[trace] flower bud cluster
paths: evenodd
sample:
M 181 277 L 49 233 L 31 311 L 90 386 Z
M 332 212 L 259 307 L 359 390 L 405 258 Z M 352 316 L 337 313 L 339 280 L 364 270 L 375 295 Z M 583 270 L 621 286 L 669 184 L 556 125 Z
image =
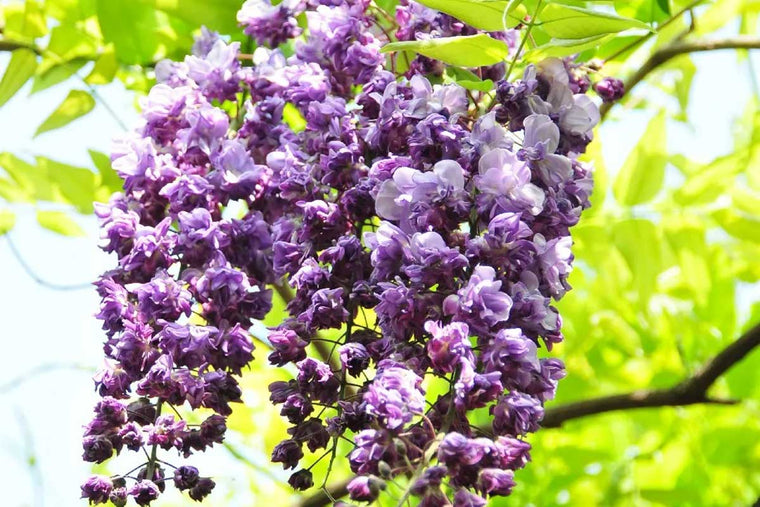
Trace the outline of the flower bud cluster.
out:
M 536 431 L 565 368 L 559 360 L 537 354 L 562 340 L 560 315 L 551 302 L 566 294 L 573 260 L 569 230 L 588 206 L 592 183 L 589 167 L 577 159 L 590 141 L 600 113 L 584 93 L 590 86 L 575 66 L 555 58 L 527 68 L 521 80 L 497 82 L 492 112 L 485 112 L 490 95 L 470 96 L 457 84 L 431 84 L 438 63 L 417 58 L 401 76 L 393 72 L 398 59 L 379 53 L 392 32 L 401 40 L 475 33 L 474 28 L 410 1 L 400 2 L 394 21 L 367 0 L 286 0 L 273 6 L 266 0 L 247 0 L 238 15 L 246 33 L 261 45 L 247 62 L 237 47 L 204 30 L 185 62 L 162 62 L 156 69 L 158 83 L 142 102 L 142 124 L 117 145 L 112 158 L 126 191 L 99 208 L 105 250 L 117 254 L 118 266 L 98 280 L 107 364 L 95 380 L 102 398 L 84 435 L 85 460 L 101 463 L 122 450 L 147 451 L 149 458 L 136 476 L 92 477 L 81 489 L 91 503 L 134 501 L 148 506 L 172 477 L 155 453 L 173 450 L 186 457 L 223 440 L 231 403 L 242 401 L 236 377 L 254 357 L 249 327 L 272 309 L 272 289 L 287 298 L 287 319 L 268 331 L 269 361 L 274 366 L 293 365 L 294 378 L 269 385 L 270 398 L 290 424 L 287 437 L 274 448 L 271 460 L 293 471 L 289 482 L 297 491 L 313 487 L 312 466 L 325 457 L 333 458 L 340 438 L 355 443 L 347 459 L 356 476 L 347 487 L 353 501 L 373 501 L 395 476 L 412 474 L 408 492 L 425 505 L 484 505 L 488 496 L 508 495 L 514 485 L 512 472 L 529 461 L 527 434 Z M 199 501 L 214 485 L 191 466 L 173 469 L 173 485 Z M 214 413 L 199 426 L 190 426 L 171 409 L 211 409 Z M 490 413 L 490 428 L 472 427 L 474 411 Z M 437 398 L 425 393 L 435 384 L 447 386 Z M 504 65 L 480 70 L 504 78 Z

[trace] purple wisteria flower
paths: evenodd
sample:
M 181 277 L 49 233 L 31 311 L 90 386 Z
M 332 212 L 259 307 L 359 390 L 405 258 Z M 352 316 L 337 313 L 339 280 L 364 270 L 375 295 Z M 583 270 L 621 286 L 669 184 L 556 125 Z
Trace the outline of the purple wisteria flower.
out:
M 515 486 L 514 472 L 530 460 L 526 435 L 539 429 L 545 408 L 565 373 L 562 362 L 538 352 L 562 341 L 561 316 L 553 304 L 568 291 L 573 258 L 570 231 L 590 204 L 591 168 L 579 161 L 599 120 L 598 108 L 585 94 L 591 83 L 582 65 L 554 58 L 527 67 L 521 79 L 511 80 L 504 62 L 471 71 L 496 82 L 493 108 L 484 114 L 492 94 L 468 94 L 442 62 L 416 55 L 400 73 L 397 56 L 381 54 L 382 45 L 393 40 L 424 40 L 482 33 L 463 22 L 410 0 L 401 0 L 394 14 L 367 0 L 246 0 L 236 20 L 257 46 L 252 56 L 240 54 L 240 44 L 203 28 L 189 55 L 181 62 L 161 61 L 156 67 L 156 84 L 141 102 L 141 117 L 135 129 L 116 142 L 110 160 L 125 190 L 97 208 L 103 249 L 115 257 L 114 266 L 95 283 L 101 302 L 96 315 L 103 326 L 105 363 L 94 379 L 100 399 L 83 433 L 83 460 L 99 464 L 128 451 L 147 458 L 131 473 L 92 477 L 82 485 L 82 496 L 92 503 L 151 505 L 170 484 L 198 502 L 211 494 L 216 482 L 182 460 L 224 442 L 228 418 L 244 395 L 239 380 L 253 360 L 267 361 L 286 377 L 269 384 L 269 399 L 289 426 L 271 450 L 271 461 L 291 471 L 288 483 L 299 492 L 324 482 L 314 465 L 322 459 L 343 459 L 337 445 L 354 443 L 346 456 L 353 474 L 345 493 L 355 502 L 373 502 L 383 495 L 387 482 L 415 478 L 408 491 L 423 506 L 485 506 L 488 497 L 509 495 Z M 606 101 L 624 93 L 616 81 L 603 79 L 594 88 Z M 505 42 L 515 56 L 519 30 L 487 34 Z M 491 429 L 474 427 L 472 416 L 478 410 L 492 415 Z M 199 425 L 183 415 L 196 410 L 205 412 Z

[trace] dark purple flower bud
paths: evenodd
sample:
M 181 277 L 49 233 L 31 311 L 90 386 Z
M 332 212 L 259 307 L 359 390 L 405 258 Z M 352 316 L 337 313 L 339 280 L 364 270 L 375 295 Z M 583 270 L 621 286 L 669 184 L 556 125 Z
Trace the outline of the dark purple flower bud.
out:
M 131 403 L 127 407 L 127 412 L 129 421 L 133 421 L 141 425 L 146 425 L 152 423 L 156 416 L 156 411 L 155 407 L 148 398 L 143 397 Z
M 380 480 L 366 476 L 358 476 L 351 480 L 348 485 L 347 488 L 350 498 L 355 501 L 370 502 L 374 501 L 378 496 L 381 488 L 380 484 L 384 484 Z
M 104 436 L 86 436 L 83 441 L 83 447 L 84 451 L 83 456 L 83 460 L 88 462 L 101 463 L 107 460 L 113 455 L 114 447 L 112 441 L 108 438 Z
M 97 404 L 94 410 L 98 418 L 109 423 L 111 426 L 120 426 L 127 422 L 127 407 L 121 402 L 111 397 L 105 397 L 99 402 Z
M 268 387 L 270 394 L 270 400 L 275 404 L 280 404 L 285 402 L 289 396 L 298 392 L 298 388 L 297 383 L 293 380 L 287 382 L 283 381 L 276 381 L 271 383 Z
M 134 422 L 129 422 L 119 430 L 118 435 L 125 446 L 129 449 L 138 452 L 145 442 L 143 435 L 143 431 L 141 426 Z
M 290 422 L 294 424 L 297 424 L 305 420 L 313 411 L 313 406 L 309 398 L 298 392 L 295 392 L 287 397 L 284 403 L 280 413 L 282 416 L 287 417 Z
M 470 492 L 465 489 L 460 489 L 455 495 L 453 505 L 455 507 L 485 507 L 487 503 L 485 499 L 475 494 Z
M 444 438 L 439 446 L 437 455 L 440 462 L 448 466 L 465 465 L 473 465 L 479 462 L 482 458 L 487 449 L 475 439 L 470 439 L 458 432 L 449 432 Z
M 301 389 L 310 393 L 322 403 L 332 403 L 337 397 L 340 386 L 340 381 L 331 371 L 330 366 L 323 362 L 311 358 L 307 358 L 297 364 L 299 371 L 297 378 L 299 385 Z
M 306 490 L 310 488 L 314 485 L 313 479 L 311 471 L 303 469 L 294 473 L 289 477 L 288 482 L 294 490 L 301 491 Z
M 208 478 L 200 478 L 195 486 L 189 490 L 189 494 L 190 498 L 194 500 L 199 502 L 201 501 L 212 492 L 216 484 L 212 479 Z
M 271 461 L 277 463 L 277 462 L 282 463 L 284 469 L 295 468 L 300 460 L 303 456 L 303 452 L 299 443 L 294 440 L 284 440 L 275 447 L 272 453 Z
M 338 328 L 349 318 L 349 312 L 345 309 L 343 299 L 344 289 L 340 288 L 330 289 L 326 288 L 317 290 L 312 296 L 310 305 L 305 312 L 298 317 L 298 320 L 307 324 L 310 328 L 317 329 L 323 329 Z
M 228 403 L 235 402 L 242 402 L 241 397 L 242 393 L 235 378 L 225 372 L 218 370 L 204 373 L 203 380 L 205 382 L 203 398 L 203 406 L 213 409 L 218 413 L 224 416 L 230 415 L 232 410 Z
M 462 358 L 472 362 L 474 359 L 469 341 L 469 328 L 465 323 L 455 322 L 446 326 L 441 326 L 439 322 L 429 321 L 425 325 L 425 330 L 429 332 L 432 336 L 427 345 L 427 353 L 434 367 L 441 373 L 452 373 Z
M 269 361 L 274 365 L 281 366 L 289 362 L 297 362 L 306 358 L 306 354 L 305 349 L 309 343 L 301 339 L 295 331 L 284 328 L 279 328 L 271 331 L 268 338 L 274 350 L 268 357 Z
M 544 415 L 544 410 L 540 400 L 527 395 L 516 392 L 513 392 L 501 399 L 498 404 L 492 408 L 494 433 L 501 435 L 511 435 L 515 436 L 537 431 L 539 427 L 539 424 Z
M 357 376 L 369 366 L 370 358 L 368 351 L 364 346 L 358 343 L 348 343 L 343 345 L 339 349 L 339 356 L 342 364 L 352 376 Z
M 511 493 L 512 489 L 515 485 L 513 478 L 515 474 L 510 470 L 504 470 L 493 468 L 486 468 L 479 471 L 477 489 L 485 496 L 507 496 Z
M 190 466 L 181 466 L 175 470 L 173 479 L 176 488 L 180 490 L 186 490 L 192 488 L 198 483 L 199 477 L 199 473 L 197 468 Z
M 171 414 L 158 416 L 154 424 L 145 426 L 144 429 L 147 435 L 147 445 L 156 445 L 166 450 L 170 449 L 173 447 L 182 448 L 182 438 L 186 430 L 186 423 L 182 420 L 176 421 L 175 416 Z
M 201 423 L 200 432 L 201 437 L 209 446 L 213 443 L 222 443 L 227 429 L 225 417 L 216 414 L 210 416 Z
M 109 497 L 109 501 L 113 503 L 115 507 L 123 507 L 127 504 L 128 492 L 127 488 L 123 486 L 119 487 L 115 487 L 112 491 Z
M 89 478 L 81 487 L 82 494 L 81 498 L 86 498 L 89 504 L 99 504 L 108 502 L 111 493 L 113 489 L 113 481 L 109 477 L 101 475 L 96 475 Z
M 415 481 L 411 488 L 412 495 L 423 496 L 428 488 L 436 488 L 440 486 L 443 479 L 447 474 L 448 470 L 445 466 L 433 466 L 425 470 L 420 478 Z
M 141 480 L 133 485 L 128 494 L 133 497 L 136 503 L 141 506 L 148 506 L 153 501 L 157 499 L 160 493 L 159 487 L 153 482 L 149 480 Z
M 292 428 L 288 429 L 288 433 L 291 434 L 293 439 L 299 442 L 305 442 L 312 453 L 321 448 L 325 448 L 329 442 L 330 436 L 327 430 L 322 424 L 321 420 L 316 418 L 312 418 Z
M 622 98 L 625 93 L 625 85 L 621 80 L 609 77 L 605 77 L 594 85 L 594 89 L 604 102 L 614 102 Z

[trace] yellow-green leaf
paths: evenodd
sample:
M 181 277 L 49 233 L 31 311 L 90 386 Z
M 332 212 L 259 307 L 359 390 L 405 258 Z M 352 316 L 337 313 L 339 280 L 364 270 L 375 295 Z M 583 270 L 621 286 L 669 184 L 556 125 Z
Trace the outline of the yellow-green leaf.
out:
M 604 12 L 588 10 L 583 8 L 555 3 L 548 3 L 541 12 L 539 16 L 539 27 L 550 36 L 557 39 L 584 39 L 599 35 L 618 33 L 630 29 L 638 29 L 651 30 L 647 24 L 635 19 L 622 17 Z
M 382 49 L 384 53 L 396 51 L 412 51 L 448 64 L 463 67 L 476 67 L 492 65 L 504 61 L 509 53 L 508 46 L 503 42 L 495 39 L 485 34 L 476 34 L 478 35 L 429 39 L 425 40 L 396 42 L 385 45 Z
M 112 46 L 109 46 L 108 50 L 99 56 L 94 65 L 91 71 L 85 79 L 88 84 L 96 85 L 109 84 L 114 78 L 118 67 L 118 63 Z
M 756 243 L 760 243 L 760 219 L 747 214 L 725 208 L 715 211 L 712 215 L 718 224 L 729 234 L 741 240 L 750 241 Z
M 2 209 L 4 210 L 0 210 L 0 236 L 8 232 L 12 229 L 15 224 L 15 214 L 8 210 Z
M 30 49 L 18 49 L 13 51 L 7 68 L 0 83 L 0 106 L 4 105 L 27 81 L 34 73 L 37 66 L 36 54 Z
M 666 118 L 664 109 L 650 121 L 644 134 L 627 158 L 613 185 L 613 192 L 616 199 L 620 204 L 629 206 L 643 203 L 652 199 L 662 188 L 667 160 L 666 145 Z
M 290 127 L 294 132 L 300 132 L 304 130 L 306 126 L 306 121 L 304 117 L 298 109 L 294 105 L 290 103 L 286 103 L 283 110 L 283 119 Z
M 38 223 L 43 227 L 57 233 L 68 236 L 83 236 L 86 234 L 77 223 L 64 212 L 54 211 L 38 210 L 36 215 Z
M 417 0 L 423 5 L 450 15 L 476 28 L 487 31 L 501 31 L 515 26 L 521 22 L 527 13 L 524 6 L 504 0 Z M 509 11 L 511 3 L 516 5 Z
M 68 95 L 53 113 L 39 126 L 34 135 L 35 137 L 39 134 L 65 126 L 74 120 L 90 112 L 95 107 L 95 100 L 89 93 L 79 90 L 71 90 Z
M 38 68 L 38 72 L 35 74 L 30 94 L 43 90 L 66 80 L 73 75 L 86 64 L 89 60 L 82 58 L 76 58 L 76 59 L 46 68 Z

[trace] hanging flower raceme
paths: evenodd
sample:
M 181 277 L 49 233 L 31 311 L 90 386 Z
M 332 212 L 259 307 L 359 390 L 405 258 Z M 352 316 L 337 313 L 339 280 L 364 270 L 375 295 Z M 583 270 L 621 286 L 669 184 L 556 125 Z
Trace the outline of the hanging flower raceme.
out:
M 592 185 L 589 168 L 578 160 L 599 118 L 597 106 L 584 95 L 589 81 L 573 62 L 551 59 L 525 69 L 522 79 L 507 82 L 503 63 L 479 70 L 499 82 L 493 93 L 472 95 L 456 84 L 430 84 L 446 66 L 419 56 L 399 75 L 399 59 L 379 53 L 393 32 L 400 41 L 476 33 L 474 28 L 408 0 L 400 3 L 394 22 L 367 1 L 320 0 L 286 1 L 248 0 L 237 16 L 246 33 L 261 45 L 245 60 L 238 47 L 205 30 L 184 62 L 161 62 L 156 69 L 158 83 L 142 101 L 141 125 L 116 145 L 111 161 L 124 181 L 124 192 L 98 208 L 105 251 L 114 253 L 119 262 L 96 283 L 102 302 L 98 318 L 104 322 L 106 364 L 95 380 L 101 399 L 84 434 L 84 460 L 101 463 L 127 449 L 148 455 L 136 475 L 93 476 L 81 488 L 89 503 L 150 504 L 171 483 L 197 501 L 211 493 L 215 483 L 189 464 L 167 469 L 172 453 L 182 459 L 223 441 L 231 405 L 242 401 L 237 378 L 254 357 L 250 326 L 271 310 L 273 288 L 287 297 L 288 318 L 268 331 L 268 361 L 276 367 L 291 365 L 294 379 L 270 384 L 271 401 L 292 427 L 272 452 L 272 461 L 293 472 L 289 482 L 297 491 L 313 487 L 312 465 L 334 453 L 340 439 L 354 442 L 347 461 L 355 475 L 347 490 L 353 501 L 373 501 L 393 476 L 413 476 L 406 493 L 426 505 L 483 505 L 488 496 L 508 495 L 515 486 L 512 473 L 530 460 L 525 435 L 536 430 L 564 372 L 561 361 L 537 355 L 562 340 L 560 316 L 551 303 L 566 294 L 572 263 L 570 230 L 588 205 Z M 178 413 L 203 407 L 213 413 L 197 425 L 187 423 Z M 481 429 L 470 424 L 476 409 L 491 413 L 491 427 Z M 437 397 L 428 392 L 436 376 L 450 387 Z M 511 31 L 497 35 L 514 47 L 518 35 Z M 609 97 L 613 85 L 596 86 Z M 286 43 L 290 57 L 274 46 Z M 305 26 L 296 21 L 305 12 Z

